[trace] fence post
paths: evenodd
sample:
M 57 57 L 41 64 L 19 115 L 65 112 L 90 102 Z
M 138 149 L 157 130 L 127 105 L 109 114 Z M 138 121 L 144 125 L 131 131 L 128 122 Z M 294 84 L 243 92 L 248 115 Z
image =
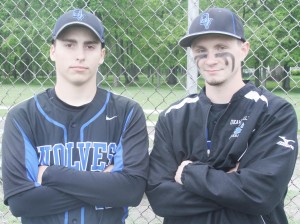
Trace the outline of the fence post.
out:
M 198 75 L 197 67 L 194 62 L 190 48 L 188 48 L 187 51 L 187 78 L 186 87 L 188 94 L 198 93 L 197 92 L 197 73 Z M 199 0 L 188 0 L 188 28 L 189 28 L 194 18 L 198 16 L 199 12 Z

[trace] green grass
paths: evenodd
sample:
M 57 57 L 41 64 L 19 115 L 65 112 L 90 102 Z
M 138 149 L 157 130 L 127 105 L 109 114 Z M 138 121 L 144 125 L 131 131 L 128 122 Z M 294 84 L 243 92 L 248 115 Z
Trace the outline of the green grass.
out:
M 149 80 L 144 80 L 146 84 L 142 84 L 142 80 L 140 85 L 133 85 L 116 87 L 106 84 L 111 80 L 107 80 L 103 82 L 102 87 L 109 90 L 132 99 L 140 103 L 140 104 L 146 111 L 151 110 L 155 113 L 146 113 L 147 119 L 153 121 L 157 120 L 157 112 L 165 109 L 172 103 L 182 98 L 188 94 L 186 92 L 182 85 L 171 86 L 163 85 L 158 89 L 155 84 L 149 83 Z M 17 83 L 11 84 L 4 84 L 0 85 L 1 90 L 0 99 L 0 106 L 8 108 L 17 104 L 48 88 L 53 86 L 52 82 L 47 82 L 37 82 L 29 84 L 21 84 Z M 294 106 L 297 114 L 300 120 L 300 88 L 294 88 L 287 93 L 283 91 L 278 87 L 277 83 L 269 81 L 267 86 L 269 90 L 291 102 Z M 0 108 L 0 116 L 5 116 L 7 112 L 7 109 Z
M 156 122 L 158 116 L 158 112 L 167 108 L 172 103 L 186 96 L 187 94 L 184 83 L 179 83 L 173 86 L 165 84 L 165 80 L 159 80 L 163 84 L 158 85 L 157 80 L 141 74 L 138 81 L 135 82 L 126 86 L 121 83 L 125 83 L 124 76 L 120 77 L 120 82 L 119 87 L 113 87 L 113 76 L 105 77 L 100 86 L 111 91 L 132 99 L 140 103 L 140 104 L 146 112 L 147 120 Z M 16 104 L 52 86 L 55 81 L 54 79 L 35 79 L 28 84 L 24 84 L 23 80 L 3 79 L 0 79 L 0 107 L 0 117 L 4 117 L 7 113 L 7 109 Z M 291 90 L 287 92 L 283 91 L 278 83 L 274 81 L 267 81 L 267 88 L 275 94 L 289 101 L 295 108 L 298 117 L 300 120 L 300 90 L 299 86 L 300 80 L 300 76 L 292 77 L 291 86 Z M 203 86 L 203 79 L 199 77 L 198 82 L 199 86 Z M 178 81 L 184 82 L 183 75 Z

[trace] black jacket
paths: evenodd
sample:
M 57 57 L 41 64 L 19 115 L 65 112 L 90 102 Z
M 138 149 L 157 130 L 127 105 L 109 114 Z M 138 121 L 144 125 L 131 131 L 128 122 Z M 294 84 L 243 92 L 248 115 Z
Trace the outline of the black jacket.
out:
M 217 223 L 228 224 L 258 224 L 262 223 L 283 224 L 288 224 L 284 209 L 284 199 L 287 192 L 287 187 L 293 173 L 298 152 L 297 133 L 297 120 L 295 112 L 291 104 L 264 89 L 256 88 L 252 83 L 248 83 L 233 96 L 228 106 L 217 122 L 211 139 L 212 143 L 209 154 L 207 140 L 206 141 L 207 123 L 211 103 L 205 94 L 205 89 L 198 95 L 191 95 L 182 100 L 177 102 L 161 113 L 155 131 L 154 147 L 150 155 L 150 170 L 146 194 L 155 213 L 165 218 L 164 223 L 177 224 L 213 224 Z M 192 164 L 186 166 L 183 171 L 182 178 L 183 185 L 176 183 L 174 179 L 177 168 L 183 160 L 193 160 Z M 238 171 L 233 173 L 226 173 L 239 162 L 240 163 Z

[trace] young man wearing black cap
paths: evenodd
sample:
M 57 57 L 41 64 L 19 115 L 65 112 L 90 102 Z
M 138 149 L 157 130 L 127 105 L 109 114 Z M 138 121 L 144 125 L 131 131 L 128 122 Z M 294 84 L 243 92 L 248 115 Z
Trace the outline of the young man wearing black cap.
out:
M 199 15 L 192 23 L 188 34 L 178 42 L 183 47 L 191 47 L 195 63 L 205 82 L 205 86 L 199 94 L 191 95 L 173 104 L 160 114 L 155 131 L 154 147 L 150 155 L 150 168 L 147 191 L 146 192 L 154 212 L 160 216 L 164 217 L 164 224 L 242 224 L 288 224 L 284 209 L 284 200 L 295 165 L 298 150 L 297 135 L 297 120 L 295 112 L 291 104 L 262 88 L 257 88 L 250 82 L 242 81 L 241 65 L 249 50 L 249 43 L 245 40 L 242 22 L 237 16 L 229 10 L 224 8 L 211 8 Z
M 142 109 L 137 103 L 129 99 L 114 94 L 96 86 L 96 76 L 99 65 L 103 63 L 105 54 L 104 29 L 101 21 L 94 15 L 81 9 L 77 9 L 67 12 L 59 18 L 53 30 L 52 43 L 50 51 L 50 58 L 55 62 L 56 74 L 56 82 L 55 86 L 14 107 L 7 116 L 4 129 L 2 151 L 2 160 L 4 195 L 4 203 L 9 206 L 14 216 L 20 216 L 23 224 L 62 224 L 71 223 L 92 224 L 96 223 L 115 224 L 124 223 L 128 213 L 127 206 L 138 206 L 145 190 L 148 172 L 148 138 L 145 119 Z

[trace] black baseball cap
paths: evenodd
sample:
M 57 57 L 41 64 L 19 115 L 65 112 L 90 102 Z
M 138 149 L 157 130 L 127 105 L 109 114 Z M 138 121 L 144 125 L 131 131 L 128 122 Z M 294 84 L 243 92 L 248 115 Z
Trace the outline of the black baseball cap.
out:
M 54 27 L 52 34 L 52 41 L 56 40 L 56 39 L 63 30 L 68 27 L 74 25 L 81 25 L 86 27 L 93 31 L 99 39 L 102 44 L 103 48 L 105 46 L 104 35 L 104 27 L 100 19 L 93 14 L 84 10 L 85 9 L 76 9 L 68 11 L 58 18 L 58 19 Z
M 221 34 L 234 37 L 244 42 L 246 42 L 244 34 L 243 24 L 240 18 L 234 13 L 228 9 L 224 8 L 209 8 L 194 19 L 188 31 L 188 34 L 179 40 L 179 45 L 183 47 L 190 47 L 193 41 L 198 37 L 202 35 L 209 34 Z

